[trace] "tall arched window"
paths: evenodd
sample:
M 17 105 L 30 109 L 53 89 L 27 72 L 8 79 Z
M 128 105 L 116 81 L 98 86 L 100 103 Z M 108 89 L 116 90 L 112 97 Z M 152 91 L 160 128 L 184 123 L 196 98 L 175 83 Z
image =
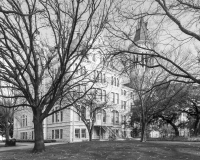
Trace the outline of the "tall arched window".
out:
M 113 110 L 111 116 L 112 114 L 111 120 L 112 118 L 112 123 L 115 124 L 119 124 L 119 112 L 115 110 Z
M 115 123 L 118 124 L 119 124 L 119 112 L 117 111 L 115 111 Z
M 103 121 L 105 124 L 106 120 L 106 111 L 104 110 L 102 110 Z
M 114 124 L 115 120 L 114 121 L 115 117 L 115 111 L 112 111 L 111 118 L 112 123 Z
M 26 115 L 22 115 L 21 120 L 21 127 L 23 127 L 27 126 L 27 116 Z
M 84 118 L 86 118 L 86 109 L 83 105 L 81 108 L 81 116 Z

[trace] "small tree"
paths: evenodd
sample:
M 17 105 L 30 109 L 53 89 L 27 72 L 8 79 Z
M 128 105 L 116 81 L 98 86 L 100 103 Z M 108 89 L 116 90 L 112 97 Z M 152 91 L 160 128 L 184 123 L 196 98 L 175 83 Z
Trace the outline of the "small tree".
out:
M 173 83 L 171 81 L 167 81 L 168 75 L 166 75 L 161 71 L 163 70 L 154 70 L 154 71 L 142 68 L 138 69 L 134 69 L 131 73 L 129 87 L 131 87 L 133 90 L 135 94 L 135 107 L 136 107 L 134 111 L 136 110 L 139 112 L 136 121 L 140 120 L 141 132 L 141 140 L 142 142 L 146 141 L 147 130 L 148 126 L 152 121 L 155 117 L 163 113 L 168 109 L 170 110 L 170 107 L 181 101 L 182 96 L 181 91 L 183 88 L 181 84 Z M 132 114 L 133 117 L 136 114 Z
M 9 137 L 13 135 L 13 116 L 14 112 L 13 110 L 15 109 L 11 108 L 0 108 L 0 125 L 2 129 L 2 133 L 4 134 L 6 139 L 5 144 L 5 146 L 8 146 L 9 144 L 9 139 L 10 139 Z
M 88 93 L 79 101 L 74 105 L 74 112 L 77 113 L 85 125 L 88 131 L 89 135 L 89 141 L 92 141 L 92 136 L 95 120 L 96 122 L 96 114 L 99 112 L 103 113 L 102 112 L 103 110 L 108 108 L 109 106 L 107 100 L 106 95 L 99 95 L 98 89 L 96 88 L 97 89 L 93 89 Z M 89 116 L 88 117 L 86 112 L 89 112 Z
M 190 86 L 190 88 L 188 90 L 186 98 L 185 98 L 181 104 L 180 108 L 178 109 L 182 112 L 187 114 L 187 117 L 189 121 L 188 127 L 192 130 L 191 135 L 196 136 L 200 133 L 200 114 L 199 97 L 199 86 Z
M 13 135 L 13 118 L 14 114 L 17 109 L 18 108 L 6 108 L 0 107 L 0 125 L 5 135 L 6 140 L 5 142 L 5 146 L 8 146 L 9 144 L 9 139 L 10 135 Z M 5 106 L 3 105 L 10 106 L 15 106 L 17 103 L 17 99 L 6 99 L 2 98 L 0 102 L 0 105 Z M 8 95 L 6 96 L 11 96 L 15 93 L 14 92 L 10 92 L 7 90 L 0 88 L 0 95 L 4 96 Z M 4 93 L 5 92 L 7 93 Z

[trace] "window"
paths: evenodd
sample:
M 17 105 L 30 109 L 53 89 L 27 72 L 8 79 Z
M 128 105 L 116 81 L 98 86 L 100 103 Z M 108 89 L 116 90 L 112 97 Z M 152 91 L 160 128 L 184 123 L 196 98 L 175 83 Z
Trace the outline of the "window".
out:
M 116 77 L 114 77 L 114 86 L 116 86 Z
M 113 124 L 114 124 L 115 112 L 116 111 L 112 111 L 111 118 Z
M 126 101 L 123 101 L 122 99 L 121 104 L 121 109 L 126 109 Z
M 123 125 L 124 121 L 124 117 L 125 116 L 121 115 L 121 122 Z
M 116 92 L 117 104 L 119 104 L 119 94 L 117 93 Z
M 81 129 L 81 136 L 82 138 L 86 138 L 86 129 Z
M 54 114 L 52 114 L 52 123 L 54 123 Z M 54 109 L 51 111 L 54 112 Z
M 131 103 L 131 111 L 133 108 L 133 103 Z
M 52 139 L 54 139 L 54 130 L 52 130 Z
M 63 120 L 63 111 L 62 110 L 57 112 L 53 114 L 52 115 L 52 123 L 59 122 L 59 121 L 62 122 Z M 53 112 L 59 109 L 59 107 L 56 107 L 56 108 L 51 111 Z
M 102 83 L 103 82 L 102 79 L 102 73 L 99 73 L 99 76 L 98 81 Z
M 106 77 L 104 72 L 103 77 L 103 83 L 106 83 Z
M 27 116 L 26 115 L 22 115 L 21 120 L 21 127 L 23 127 L 27 126 Z
M 26 135 L 24 136 L 26 140 L 27 138 L 27 132 L 23 133 Z
M 117 111 L 115 111 L 115 121 L 116 119 L 115 123 L 118 124 L 119 122 L 119 112 Z
M 55 139 L 59 139 L 59 129 L 56 129 L 55 132 Z
M 86 109 L 83 105 L 81 108 L 81 116 L 84 118 L 86 118 Z
M 56 119 L 55 118 L 56 122 L 59 122 L 59 112 L 57 112 L 55 113 Z M 56 109 L 57 111 L 57 106 Z
M 60 129 L 60 139 L 64 138 L 63 137 L 63 129 Z
M 75 138 L 80 138 L 80 129 L 75 129 Z
M 126 90 L 124 90 L 124 96 L 126 96 Z
M 27 117 L 26 115 L 25 122 L 26 127 L 27 125 Z
M 98 89 L 98 92 L 99 100 L 103 100 L 102 95 L 102 90 L 100 89 Z
M 123 95 L 123 90 L 121 88 L 121 95 Z
M 119 79 L 117 77 L 117 87 L 119 87 Z
M 21 132 L 20 135 L 21 139 L 26 140 L 27 140 L 27 132 Z
M 103 120 L 104 124 L 106 121 L 106 111 L 104 110 L 102 110 Z
M 60 115 L 61 117 L 60 118 L 62 123 L 63 119 L 63 111 L 60 111 Z
M 106 102 L 106 90 L 103 90 L 103 94 L 102 92 L 103 96 L 103 101 Z
M 34 131 L 30 132 L 33 134 L 31 134 L 32 136 L 32 141 L 34 138 Z
M 111 78 L 111 85 L 118 86 L 119 86 L 119 79 L 113 76 Z
M 114 81 L 113 76 L 111 78 L 111 85 L 113 85 Z
M 124 104 L 122 99 L 121 102 L 121 109 L 125 108 L 123 106 Z
M 126 101 L 124 101 L 124 108 L 126 111 Z
M 111 92 L 111 94 L 112 102 L 115 103 L 115 93 Z
M 52 130 L 52 139 L 62 139 L 63 137 L 63 129 L 55 129 L 57 130 Z

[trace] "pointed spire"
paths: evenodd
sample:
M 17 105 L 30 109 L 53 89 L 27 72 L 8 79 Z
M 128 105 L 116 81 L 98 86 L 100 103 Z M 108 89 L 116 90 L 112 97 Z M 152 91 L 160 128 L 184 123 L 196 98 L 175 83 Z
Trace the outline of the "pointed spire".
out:
M 144 20 L 142 17 L 139 21 L 137 26 L 136 27 L 136 33 L 134 38 L 134 42 L 140 41 L 140 40 L 144 41 L 148 40 L 147 29 L 147 22 L 144 22 Z

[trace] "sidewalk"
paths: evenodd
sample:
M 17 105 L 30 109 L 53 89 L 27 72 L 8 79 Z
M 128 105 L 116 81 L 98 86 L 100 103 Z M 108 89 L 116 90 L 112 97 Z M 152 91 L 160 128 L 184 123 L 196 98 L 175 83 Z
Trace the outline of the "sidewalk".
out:
M 0 152 L 5 151 L 13 150 L 22 149 L 26 149 L 33 148 L 34 147 L 34 143 L 18 142 L 17 141 L 16 146 L 14 146 L 4 147 L 4 143 L 1 143 L 0 141 Z M 64 144 L 64 142 L 56 142 L 54 143 L 45 143 L 45 146 L 56 145 L 60 144 Z

